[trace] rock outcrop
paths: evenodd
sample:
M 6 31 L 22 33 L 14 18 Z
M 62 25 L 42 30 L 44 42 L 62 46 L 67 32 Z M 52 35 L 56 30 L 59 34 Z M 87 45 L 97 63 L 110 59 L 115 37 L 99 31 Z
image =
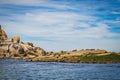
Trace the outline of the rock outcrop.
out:
M 51 62 L 75 62 L 73 63 L 80 62 L 88 62 L 93 63 L 95 62 L 100 63 L 104 62 L 104 63 L 108 62 L 106 63 L 116 62 L 120 62 L 120 53 L 112 52 L 107 52 L 106 50 L 102 50 L 96 49 L 98 50 L 93 49 L 79 50 L 66 51 L 54 52 L 47 52 L 43 49 L 34 45 L 32 44 L 34 43 L 26 42 L 25 43 L 20 41 L 20 37 L 19 36 L 15 36 L 12 38 L 7 38 L 7 34 L 5 32 L 1 27 L 0 25 L 0 58 L 10 58 L 19 59 L 17 58 L 25 59 L 27 61 L 34 61 Z
M 1 27 L 0 25 L 0 57 L 5 58 L 31 58 L 31 56 L 34 57 L 42 56 L 46 55 L 46 53 L 42 48 L 34 46 L 32 43 L 28 42 L 24 43 L 20 41 L 20 37 L 19 36 L 15 36 L 12 38 L 7 38 L 7 34 L 5 32 Z
M 11 54 L 24 54 L 25 52 L 23 47 L 17 43 L 13 43 L 13 44 L 8 45 L 8 52 Z
M 0 40 L 3 41 L 8 38 L 7 37 L 7 36 L 5 32 L 1 27 L 1 24 L 0 27 Z

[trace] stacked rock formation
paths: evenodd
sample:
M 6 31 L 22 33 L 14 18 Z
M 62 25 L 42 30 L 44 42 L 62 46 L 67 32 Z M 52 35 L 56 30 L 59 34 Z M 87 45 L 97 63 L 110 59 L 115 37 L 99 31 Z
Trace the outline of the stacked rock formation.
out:
M 7 34 L 5 32 L 1 27 L 0 25 L 0 58 L 28 58 L 40 56 L 44 56 L 46 53 L 42 48 L 34 46 L 32 43 L 28 42 L 24 43 L 20 41 L 20 37 L 19 36 L 15 36 L 12 38 L 11 39 L 7 38 Z

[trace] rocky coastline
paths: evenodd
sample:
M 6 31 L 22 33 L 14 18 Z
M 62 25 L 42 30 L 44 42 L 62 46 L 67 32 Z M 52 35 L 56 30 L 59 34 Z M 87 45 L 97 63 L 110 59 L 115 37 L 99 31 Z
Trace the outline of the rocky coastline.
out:
M 95 49 L 88 49 L 76 50 L 68 51 L 52 52 L 53 51 L 49 52 L 45 51 L 43 48 L 36 46 L 32 43 L 28 42 L 23 42 L 21 41 L 19 36 L 16 35 L 12 38 L 8 38 L 6 33 L 2 28 L 0 24 L 0 59 L 4 59 L 8 58 L 15 59 L 23 59 L 28 62 L 32 61 L 33 62 L 39 61 L 40 62 L 58 62 L 75 63 L 120 63 L 120 52 L 109 52 L 105 50 Z

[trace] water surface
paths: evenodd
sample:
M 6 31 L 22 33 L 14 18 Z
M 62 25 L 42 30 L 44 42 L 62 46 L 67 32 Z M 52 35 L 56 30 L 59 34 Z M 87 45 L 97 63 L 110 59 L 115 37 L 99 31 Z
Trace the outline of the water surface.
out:
M 49 62 L 25 62 L 22 60 L 3 59 L 0 59 L 0 80 L 120 80 L 120 63 L 116 64 L 94 64 L 78 63 L 65 63 Z

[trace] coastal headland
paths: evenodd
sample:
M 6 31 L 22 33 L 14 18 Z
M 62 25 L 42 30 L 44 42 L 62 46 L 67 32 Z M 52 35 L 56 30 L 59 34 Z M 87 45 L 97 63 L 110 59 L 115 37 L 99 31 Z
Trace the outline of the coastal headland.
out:
M 42 48 L 34 45 L 33 43 L 29 42 L 23 42 L 20 40 L 20 36 L 16 35 L 12 37 L 14 38 L 8 38 L 6 33 L 2 28 L 0 24 L 0 58 L 3 59 L 9 58 L 16 59 L 24 59 L 26 61 L 31 61 L 36 62 L 34 61 L 45 62 L 58 62 L 75 63 L 120 63 L 120 52 L 109 52 L 105 50 L 97 49 L 84 49 L 80 50 L 64 51 L 54 52 L 52 51 L 48 52 L 46 51 Z

